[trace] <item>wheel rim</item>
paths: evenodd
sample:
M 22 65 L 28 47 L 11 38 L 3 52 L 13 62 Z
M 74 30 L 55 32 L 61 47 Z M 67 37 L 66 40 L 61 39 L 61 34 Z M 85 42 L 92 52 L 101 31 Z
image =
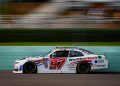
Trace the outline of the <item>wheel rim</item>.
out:
M 25 72 L 28 73 L 34 73 L 36 70 L 36 65 L 34 63 L 28 62 L 30 63 L 26 63 L 25 66 Z
M 81 63 L 83 64 L 79 64 L 78 67 L 78 72 L 81 73 L 88 73 L 90 68 L 89 69 L 89 64 L 85 63 Z
M 87 71 L 88 67 L 86 64 L 82 64 L 80 67 L 80 70 L 84 72 L 85 71 Z

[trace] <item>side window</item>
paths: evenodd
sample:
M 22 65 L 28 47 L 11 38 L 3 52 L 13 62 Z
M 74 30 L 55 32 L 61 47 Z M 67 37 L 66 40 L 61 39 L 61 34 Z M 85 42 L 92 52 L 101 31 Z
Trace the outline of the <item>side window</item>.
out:
M 70 55 L 68 56 L 73 57 L 77 57 L 84 56 L 81 52 L 77 51 L 70 51 Z
M 63 57 L 68 57 L 69 51 L 57 51 L 55 52 L 49 56 L 52 58 Z

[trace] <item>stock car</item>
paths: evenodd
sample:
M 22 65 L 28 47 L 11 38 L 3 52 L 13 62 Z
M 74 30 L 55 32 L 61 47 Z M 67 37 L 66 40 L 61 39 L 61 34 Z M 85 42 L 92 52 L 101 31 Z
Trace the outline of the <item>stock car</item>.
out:
M 29 57 L 18 59 L 15 61 L 14 62 L 14 68 L 13 73 L 80 73 L 84 74 L 90 72 L 91 70 L 98 69 L 108 68 L 108 62 L 106 58 L 106 55 L 102 54 L 96 54 L 87 50 L 80 48 L 63 47 L 59 47 L 54 49 L 53 50 L 48 52 L 45 54 L 41 56 L 31 57 Z

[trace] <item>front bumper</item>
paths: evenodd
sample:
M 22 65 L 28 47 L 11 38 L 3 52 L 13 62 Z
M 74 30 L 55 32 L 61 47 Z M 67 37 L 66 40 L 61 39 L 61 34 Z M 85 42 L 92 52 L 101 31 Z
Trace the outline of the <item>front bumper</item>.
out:
M 13 70 L 13 73 L 23 73 L 23 71 L 17 71 Z
M 14 64 L 13 74 L 14 73 L 23 73 L 23 69 L 22 68 L 24 67 L 17 65 Z

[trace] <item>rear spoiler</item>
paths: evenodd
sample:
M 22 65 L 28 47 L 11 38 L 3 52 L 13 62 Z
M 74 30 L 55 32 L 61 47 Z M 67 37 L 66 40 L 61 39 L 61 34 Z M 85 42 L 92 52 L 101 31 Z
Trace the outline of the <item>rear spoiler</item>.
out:
M 106 53 L 104 52 L 94 52 L 94 54 L 99 55 L 105 55 L 106 57 Z

